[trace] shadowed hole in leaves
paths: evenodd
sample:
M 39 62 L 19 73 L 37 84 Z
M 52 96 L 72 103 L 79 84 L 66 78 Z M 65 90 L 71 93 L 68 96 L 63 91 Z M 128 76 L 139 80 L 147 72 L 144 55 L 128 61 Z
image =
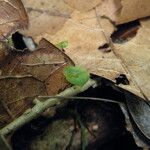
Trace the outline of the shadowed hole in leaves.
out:
M 14 44 L 14 47 L 19 50 L 25 50 L 23 49 L 27 48 L 23 40 L 23 35 L 18 32 L 17 32 L 12 35 L 12 39 Z
M 111 38 L 114 43 L 124 43 L 128 41 L 134 37 L 135 37 L 139 28 L 140 28 L 140 24 L 138 20 L 134 21 L 124 24 L 120 25 L 119 26 L 118 24 L 117 29 L 111 36 Z
M 98 50 L 100 50 L 104 52 L 111 52 L 111 48 L 109 44 L 107 43 L 104 44 L 98 47 Z
M 117 85 L 121 84 L 125 85 L 129 85 L 130 84 L 128 79 L 127 78 L 125 74 L 120 74 L 119 76 L 115 78 L 116 82 Z

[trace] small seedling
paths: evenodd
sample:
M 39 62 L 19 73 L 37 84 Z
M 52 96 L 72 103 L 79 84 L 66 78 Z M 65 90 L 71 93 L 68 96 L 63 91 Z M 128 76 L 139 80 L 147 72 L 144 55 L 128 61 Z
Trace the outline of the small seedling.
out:
M 12 37 L 8 37 L 10 38 L 6 38 L 5 42 L 8 47 L 14 47 L 14 43 L 12 39 Z
M 64 49 L 64 48 L 68 47 L 68 41 L 63 41 L 61 42 L 57 44 L 56 43 L 56 47 L 60 49 Z
M 67 81 L 74 85 L 81 86 L 83 86 L 90 78 L 90 73 L 89 75 L 88 71 L 81 67 L 77 66 L 68 66 L 64 68 L 64 74 L 65 76 Z

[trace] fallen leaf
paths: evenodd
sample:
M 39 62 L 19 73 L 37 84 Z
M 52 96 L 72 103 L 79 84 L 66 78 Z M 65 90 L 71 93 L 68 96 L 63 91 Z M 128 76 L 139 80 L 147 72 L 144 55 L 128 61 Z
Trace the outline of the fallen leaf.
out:
M 101 4 L 102 0 L 91 0 L 93 1 L 89 0 L 64 0 L 64 2 L 75 9 L 80 11 L 83 12 L 88 11 Z
M 53 0 L 46 1 L 44 2 L 40 0 L 38 2 L 34 0 L 31 1 L 23 0 L 23 2 L 28 14 L 30 24 L 28 29 L 24 31 L 22 31 L 23 34 L 31 36 L 34 38 L 36 38 L 40 36 L 40 38 L 38 38 L 38 42 L 41 37 L 46 37 L 46 34 L 48 34 L 48 39 L 54 35 L 61 30 L 65 26 L 70 22 L 73 26 L 73 24 L 78 26 L 82 30 L 88 29 L 92 31 L 92 30 L 100 32 L 103 29 L 98 29 L 99 27 L 98 23 L 96 22 L 95 13 L 94 11 L 87 12 L 85 13 L 81 13 L 75 9 L 71 7 L 70 7 L 68 3 L 61 0 L 57 1 Z M 108 20 L 104 19 L 102 23 L 109 35 L 114 30 L 113 26 L 110 24 Z M 69 42 L 67 38 L 62 40 L 56 41 L 56 43 L 66 40 Z M 96 0 L 92 3 L 98 4 L 98 0 Z M 86 2 L 85 1 L 81 4 L 82 8 L 85 3 Z M 91 23 L 90 25 L 89 27 L 89 23 Z M 95 6 L 91 7 L 90 9 Z M 96 28 L 96 29 L 93 28 L 97 27 Z M 77 1 L 80 2 L 82 1 Z M 86 24 L 87 21 L 87 26 Z
M 127 0 L 103 0 L 100 6 L 99 4 L 96 8 L 98 15 L 107 17 L 108 18 L 116 24 L 121 24 L 135 20 L 141 18 L 145 17 L 150 16 L 150 11 L 149 7 L 150 5 L 150 1 L 148 0 L 131 0 L 133 1 Z
M 33 106 L 32 101 L 33 97 L 37 96 L 38 95 L 45 95 L 46 93 L 45 85 L 40 81 L 32 77 L 25 76 L 23 77 L 8 77 L 0 78 L 0 127 L 1 127 L 9 123 L 14 120 L 29 108 L 32 106 Z
M 52 35 L 62 28 L 63 24 L 69 19 L 73 9 L 66 4 L 61 0 L 49 0 L 45 1 L 41 0 L 23 0 L 23 2 L 28 13 L 29 19 L 29 28 L 26 30 L 21 32 L 28 34 L 26 35 L 28 35 L 33 37 L 37 35 L 40 35 L 46 32 L 47 32 Z
M 21 0 L 1 0 L 0 3 L 0 40 L 4 40 L 13 33 L 17 31 L 19 29 L 21 29 L 27 27 L 28 23 L 28 18 L 26 12 L 22 3 Z
M 146 20 L 142 20 L 140 21 L 141 25 L 141 27 L 138 31 L 137 35 L 132 39 L 126 43 L 122 44 L 115 44 L 115 53 L 121 58 L 124 63 L 127 69 L 128 69 L 132 79 L 134 82 L 138 87 L 145 98 L 150 100 L 150 60 L 150 56 L 149 51 L 150 47 L 149 45 L 150 39 L 146 37 L 148 37 L 150 33 L 149 27 L 150 29 L 150 20 L 148 19 Z
M 14 52 L 10 53 L 7 59 L 1 63 L 0 67 L 1 71 L 0 82 L 0 109 L 1 107 L 0 116 L 0 126 L 5 125 L 13 120 L 19 116 L 27 110 L 33 106 L 32 100 L 33 102 L 34 97 L 38 96 L 47 95 L 53 95 L 57 94 L 65 89 L 65 88 L 71 86 L 65 79 L 63 72 L 64 67 L 68 65 L 74 65 L 74 64 L 67 55 L 66 55 L 60 50 L 56 47 L 44 39 L 43 38 L 40 42 L 37 50 L 33 52 L 24 52 L 18 53 Z

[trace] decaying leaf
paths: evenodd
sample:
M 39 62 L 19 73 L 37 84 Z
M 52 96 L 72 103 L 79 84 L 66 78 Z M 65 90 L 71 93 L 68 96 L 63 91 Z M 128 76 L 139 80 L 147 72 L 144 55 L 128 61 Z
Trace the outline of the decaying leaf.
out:
M 100 30 L 99 26 L 99 22 L 98 24 L 95 14 L 95 12 L 92 8 L 95 6 L 92 7 L 89 5 L 92 10 L 88 12 L 84 13 L 86 12 L 81 13 L 75 9 L 69 6 L 71 5 L 66 1 L 60 0 L 56 2 L 55 0 L 44 1 L 44 2 L 40 0 L 38 2 L 34 0 L 30 1 L 26 0 L 23 0 L 25 8 L 26 8 L 29 18 L 29 27 L 27 30 L 21 31 L 23 34 L 31 36 L 37 41 L 38 41 L 42 38 L 40 37 L 46 37 L 46 35 L 49 41 L 54 36 L 54 38 L 56 34 L 63 30 L 64 27 L 73 25 L 71 30 L 74 30 L 74 26 L 75 27 L 84 32 L 84 30 L 88 30 L 89 32 L 93 32 L 93 34 L 102 34 L 100 33 L 104 30 L 102 28 L 104 27 L 109 36 L 114 30 L 113 24 L 112 26 L 107 19 L 102 19 L 102 26 Z M 102 39 L 102 43 L 105 43 L 105 37 L 99 36 L 101 42 Z M 62 40 L 55 41 L 55 43 L 66 40 L 69 42 L 69 39 L 62 38 L 64 39 Z M 96 0 L 91 4 L 98 4 L 98 0 Z M 84 1 L 81 6 L 81 7 L 85 6 L 86 1 Z M 79 30 L 77 33 L 75 31 L 74 35 L 78 34 Z M 81 2 L 82 1 L 78 1 L 78 3 Z M 68 32 L 69 31 L 65 32 L 68 33 Z M 64 35 L 60 36 L 63 37 L 63 36 Z M 93 36 L 94 39 L 94 35 Z
M 150 45 L 149 47 L 150 40 L 148 37 L 150 33 L 150 29 L 149 31 L 150 25 L 150 20 L 148 19 L 146 20 L 141 20 L 141 27 L 138 32 L 135 38 L 131 39 L 129 42 L 122 44 L 115 44 L 116 49 L 115 52 L 122 60 L 128 69 L 132 79 L 138 87 L 145 98 L 150 100 L 150 52 L 149 54 Z
M 32 101 L 33 97 L 37 96 L 38 95 L 44 95 L 46 94 L 46 90 L 44 84 L 40 81 L 36 79 L 33 77 L 29 77 L 25 76 L 27 77 L 8 77 L 0 78 L 0 127 L 12 121 L 30 107 L 33 106 Z
M 66 4 L 65 4 L 63 0 L 49 0 L 45 1 L 41 0 L 33 0 L 31 1 L 27 0 L 23 0 L 23 2 L 28 13 L 29 19 L 29 28 L 26 30 L 21 32 L 25 33 L 30 36 L 42 35 L 43 33 L 47 32 L 52 35 L 54 34 L 61 29 L 64 23 L 69 19 L 73 9 Z
M 74 63 L 60 50 L 50 43 L 43 38 L 40 42 L 37 50 L 33 52 L 26 52 L 19 54 L 15 52 L 10 53 L 8 58 L 0 65 L 1 72 L 0 85 L 0 112 L 0 127 L 7 123 L 13 120 L 24 112 L 28 108 L 32 107 L 33 105 L 32 101 L 35 96 L 42 95 L 54 95 L 60 92 L 66 88 L 69 84 L 65 79 L 63 72 L 63 68 L 68 65 L 74 65 Z
M 88 11 L 101 4 L 102 0 L 91 0 L 93 1 L 89 0 L 64 0 L 66 4 L 67 4 L 75 9 L 76 9 L 82 12 Z
M 26 12 L 22 3 L 21 0 L 1 0 L 0 3 L 0 40 L 4 40 L 5 39 L 17 30 L 22 28 L 27 27 L 28 23 L 28 18 Z
M 114 22 L 116 24 L 120 24 L 135 20 L 141 18 L 145 17 L 150 15 L 150 11 L 149 7 L 150 5 L 150 1 L 148 0 L 115 0 L 103 0 L 100 6 L 99 4 L 96 8 L 97 11 L 100 16 L 104 16 L 108 18 Z

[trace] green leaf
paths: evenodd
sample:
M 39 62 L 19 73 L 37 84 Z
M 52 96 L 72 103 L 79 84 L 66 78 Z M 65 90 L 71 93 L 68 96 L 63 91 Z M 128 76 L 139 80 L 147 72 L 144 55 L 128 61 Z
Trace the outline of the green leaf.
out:
M 60 49 L 64 49 L 64 48 L 68 47 L 68 41 L 63 41 L 61 42 L 57 44 L 56 43 L 56 47 Z
M 64 74 L 66 78 L 67 81 L 74 85 L 82 86 L 89 80 L 90 76 L 90 75 L 84 68 L 77 66 L 68 66 L 64 68 Z
M 12 37 L 10 37 L 6 39 L 6 43 L 10 48 L 11 46 L 14 47 L 14 43 L 12 39 Z

